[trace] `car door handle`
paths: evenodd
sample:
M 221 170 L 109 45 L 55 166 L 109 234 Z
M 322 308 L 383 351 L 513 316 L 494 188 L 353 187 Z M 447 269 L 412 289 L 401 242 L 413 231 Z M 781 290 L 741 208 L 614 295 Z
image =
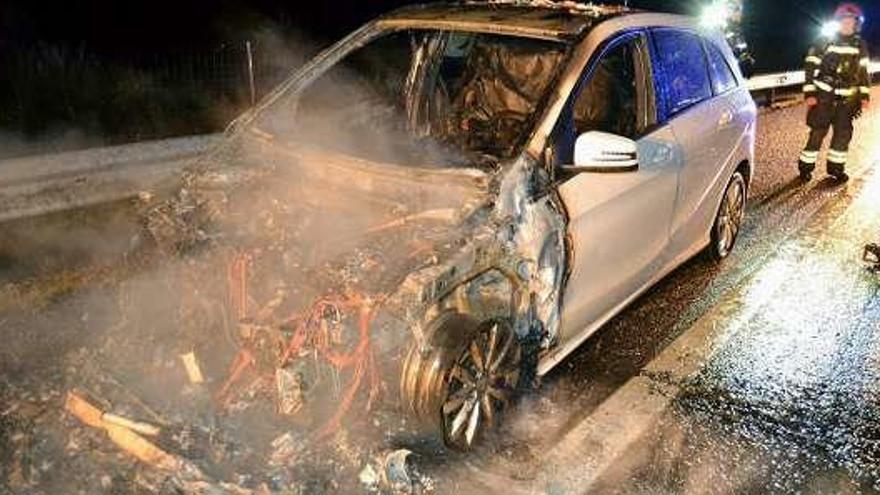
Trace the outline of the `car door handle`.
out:
M 733 113 L 729 110 L 724 110 L 718 122 L 718 127 L 724 127 L 730 124 L 733 120 Z

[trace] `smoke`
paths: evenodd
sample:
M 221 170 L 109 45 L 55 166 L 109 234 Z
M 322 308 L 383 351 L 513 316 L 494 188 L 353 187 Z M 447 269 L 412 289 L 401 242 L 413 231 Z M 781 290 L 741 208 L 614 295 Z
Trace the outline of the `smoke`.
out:
M 90 443 L 108 448 L 98 433 L 59 414 L 66 390 L 81 389 L 108 410 L 179 433 L 161 439 L 162 447 L 198 462 L 210 482 L 230 482 L 250 489 L 270 483 L 280 489 L 315 485 L 347 491 L 358 486 L 357 474 L 400 430 L 393 403 L 383 406 L 373 399 L 392 397 L 397 390 L 375 366 L 376 355 L 359 353 L 358 308 L 337 300 L 319 315 L 330 327 L 329 344 L 307 343 L 285 368 L 299 383 L 295 395 L 304 402 L 295 416 L 279 416 L 276 393 L 277 342 L 290 340 L 295 315 L 307 312 L 316 299 L 354 294 L 373 298 L 401 281 L 401 276 L 435 258 L 438 241 L 452 247 L 454 212 L 478 202 L 483 191 L 473 185 L 447 184 L 398 172 L 394 178 L 378 172 L 379 164 L 363 169 L 356 160 L 332 160 L 302 153 L 302 137 L 277 134 L 267 143 L 244 131 L 195 166 L 173 197 L 161 196 L 138 212 L 130 203 L 5 225 L 0 257 L 2 334 L 10 342 L 0 352 L 0 401 L 6 421 L 0 427 L 4 438 L 32 439 L 12 442 L 0 474 L 3 484 L 14 490 L 92 488 L 105 485 L 161 491 L 188 482 L 181 473 L 158 474 L 142 465 L 133 471 L 111 466 L 110 481 L 100 478 L 108 470 L 85 454 Z M 301 45 L 291 46 L 271 30 L 261 31 L 254 45 L 260 70 L 275 71 L 301 62 Z M 305 138 L 314 148 L 343 144 L 346 151 L 393 149 L 399 138 L 375 129 L 367 139 L 332 134 L 331 124 Z M 378 315 L 371 329 L 374 349 L 395 348 L 390 359 L 398 359 L 409 328 L 384 329 L 392 318 Z M 219 403 L 217 393 L 230 375 L 230 366 L 243 345 L 260 354 Z M 190 383 L 179 356 L 192 351 L 207 381 L 204 385 Z M 318 350 L 368 361 L 370 368 L 335 365 Z M 340 89 L 363 101 L 376 98 L 345 81 Z M 67 146 L 88 145 L 87 133 L 72 133 Z M 328 435 L 317 435 L 344 406 L 341 425 L 332 425 Z M 53 463 L 48 471 L 12 459 L 33 459 Z M 11 155 L 32 151 L 35 143 L 5 148 Z M 383 122 L 383 116 L 368 111 L 362 124 Z M 427 209 L 441 213 L 393 224 Z M 372 161 L 407 163 L 386 153 Z M 31 407 L 41 411 L 36 422 L 27 414 Z M 292 434 L 297 448 L 285 444 L 285 434 Z M 334 460 L 329 466 L 317 460 L 326 456 Z
M 399 415 L 397 378 L 412 334 L 401 315 L 382 306 L 408 275 L 439 264 L 475 236 L 490 198 L 488 179 L 500 159 L 510 156 L 551 78 L 560 54 L 536 57 L 546 46 L 505 47 L 488 37 L 470 71 L 448 69 L 455 74 L 417 103 L 406 83 L 417 40 L 403 32 L 376 45 L 378 51 L 359 51 L 298 96 L 282 96 L 254 120 L 192 166 L 172 195 L 159 193 L 136 212 L 127 204 L 118 221 L 97 229 L 83 217 L 65 216 L 40 228 L 25 224 L 13 241 L 9 260 L 34 256 L 51 260 L 30 277 L 12 269 L 0 300 L 23 299 L 27 304 L 1 304 L 0 328 L 14 343 L 0 351 L 0 403 L 34 403 L 46 409 L 60 410 L 64 391 L 74 387 L 86 391 L 108 409 L 134 419 L 156 423 L 176 434 L 160 439 L 163 448 L 197 462 L 208 481 L 255 489 L 351 492 L 359 487 L 358 474 L 385 451 L 401 446 L 439 448 L 435 429 L 426 442 L 424 429 Z M 85 445 L 105 446 L 98 433 L 55 414 L 23 430 L 51 447 L 37 452 L 30 443 L 16 444 L 12 450 L 18 457 L 49 459 L 60 464 L 48 474 L 30 469 L 16 478 L 19 490 L 34 486 L 70 489 L 71 480 L 85 488 L 100 485 L 103 466 L 84 454 Z M 279 73 L 302 62 L 313 47 L 268 28 L 254 33 L 255 74 Z M 124 471 L 113 465 L 112 487 L 152 491 L 189 486 L 183 473 L 157 473 L 143 466 Z M 486 82 L 497 79 L 485 68 L 500 67 L 514 75 L 530 75 L 529 85 L 519 85 L 515 100 L 508 88 Z M 191 383 L 180 356 L 193 352 L 207 383 Z M 43 242 L 63 248 L 33 252 L 19 247 Z M 455 62 L 467 66 L 464 43 Z

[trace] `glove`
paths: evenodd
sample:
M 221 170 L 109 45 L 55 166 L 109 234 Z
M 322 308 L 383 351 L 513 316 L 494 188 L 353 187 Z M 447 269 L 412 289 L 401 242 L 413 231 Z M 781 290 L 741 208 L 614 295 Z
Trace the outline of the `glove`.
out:
M 859 119 L 862 115 L 864 111 L 868 109 L 869 105 L 869 100 L 862 100 L 860 105 L 856 106 L 853 113 L 853 119 Z
M 807 97 L 805 101 L 807 106 L 809 107 L 813 107 L 817 105 L 818 104 L 818 100 L 816 97 L 810 96 L 811 97 Z

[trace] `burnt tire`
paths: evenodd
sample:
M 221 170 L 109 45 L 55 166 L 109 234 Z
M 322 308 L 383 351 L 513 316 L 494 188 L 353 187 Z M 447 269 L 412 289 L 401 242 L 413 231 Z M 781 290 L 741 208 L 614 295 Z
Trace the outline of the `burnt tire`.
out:
M 710 236 L 711 240 L 708 252 L 715 261 L 721 261 L 728 257 L 734 248 L 744 221 L 747 196 L 747 186 L 743 174 L 738 170 L 733 173 L 726 187 L 713 224 Z
M 516 395 L 522 373 L 522 351 L 520 343 L 509 322 L 502 319 L 477 322 L 463 315 L 453 314 L 439 317 L 427 345 L 410 349 L 403 368 L 402 395 L 413 413 L 435 425 L 448 448 L 466 451 L 472 449 L 487 432 L 499 424 L 502 413 L 509 408 Z

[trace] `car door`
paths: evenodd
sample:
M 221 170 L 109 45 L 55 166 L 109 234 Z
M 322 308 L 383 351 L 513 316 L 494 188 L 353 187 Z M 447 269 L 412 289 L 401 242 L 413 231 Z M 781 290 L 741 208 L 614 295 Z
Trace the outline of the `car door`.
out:
M 739 83 L 727 57 L 719 44 L 724 42 L 723 38 L 717 42 L 710 38 L 703 38 L 703 44 L 707 59 L 711 84 L 715 102 L 720 113 L 716 126 L 718 144 L 724 153 L 723 159 L 726 165 L 733 157 L 734 153 L 747 130 L 747 118 L 743 118 L 750 110 L 751 97 L 744 91 L 740 91 Z M 728 46 L 723 47 L 729 51 Z
M 727 174 L 724 165 L 734 149 L 728 139 L 734 120 L 732 110 L 724 98 L 714 97 L 703 39 L 695 33 L 681 29 L 659 28 L 652 31 L 652 49 L 658 84 L 658 93 L 663 94 L 660 113 L 669 122 L 682 151 L 683 166 L 681 170 L 677 205 L 672 223 L 671 252 L 676 257 L 691 253 L 696 245 L 705 241 L 713 220 L 720 192 L 717 188 L 726 186 Z
M 631 33 L 615 39 L 589 65 L 561 117 L 556 134 L 556 161 L 561 164 L 572 163 L 572 141 L 583 132 L 596 130 L 635 139 L 639 166 L 635 171 L 616 173 L 580 173 L 562 178 L 558 191 L 569 217 L 569 232 L 572 261 L 563 303 L 561 337 L 564 349 L 578 344 L 644 287 L 656 275 L 663 265 L 676 198 L 681 154 L 670 127 L 657 124 L 654 88 L 646 33 Z

